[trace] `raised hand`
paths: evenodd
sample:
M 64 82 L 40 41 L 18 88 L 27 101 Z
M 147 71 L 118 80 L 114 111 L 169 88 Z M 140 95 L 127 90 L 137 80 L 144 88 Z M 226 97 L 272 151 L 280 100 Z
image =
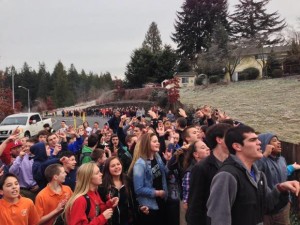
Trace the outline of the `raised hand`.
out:
M 273 151 L 274 147 L 273 145 L 266 145 L 266 148 L 263 154 L 264 156 L 265 157 L 269 157 L 267 156 L 271 155 L 272 151 Z
M 61 150 L 62 148 L 61 144 L 56 144 L 53 152 L 53 155 L 57 155 Z
M 113 209 L 112 208 L 108 208 L 110 209 L 107 209 L 102 213 L 106 220 L 107 220 L 111 218 L 113 213 Z
M 116 207 L 118 205 L 119 199 L 118 197 L 114 197 L 110 199 L 111 203 L 112 203 L 112 207 Z
M 281 183 L 277 185 L 278 190 L 281 192 L 289 191 L 293 193 L 297 196 L 298 196 L 300 190 L 300 186 L 298 181 L 294 180 L 295 181 L 288 181 Z
M 179 108 L 178 111 L 179 115 L 183 117 L 187 117 L 187 115 L 185 111 L 186 110 L 184 110 L 181 108 Z
M 149 208 L 146 206 L 142 206 L 139 208 L 141 212 L 147 215 L 149 214 Z
M 160 126 L 156 128 L 156 132 L 157 132 L 159 136 L 164 136 L 165 132 L 164 126 Z

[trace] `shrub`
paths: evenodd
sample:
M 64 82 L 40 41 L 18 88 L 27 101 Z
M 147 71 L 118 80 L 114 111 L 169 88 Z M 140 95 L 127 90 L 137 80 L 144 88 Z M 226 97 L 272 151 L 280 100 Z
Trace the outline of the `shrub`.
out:
M 210 76 L 209 79 L 209 83 L 212 83 L 210 84 L 214 83 L 218 83 L 220 81 L 220 77 L 215 75 L 214 76 Z
M 240 72 L 238 75 L 238 81 L 242 81 L 246 80 L 248 74 L 243 72 Z
M 259 75 L 259 71 L 258 69 L 253 67 L 250 67 L 245 69 L 240 73 L 244 74 L 241 76 L 245 76 L 244 77 L 244 80 L 254 80 L 257 79 Z M 240 75 L 239 77 L 239 81 L 240 80 L 243 80 L 243 78 L 241 79 L 240 79 Z
M 272 74 L 269 74 L 270 77 L 275 78 L 279 78 L 283 76 L 283 72 L 282 69 L 275 69 L 270 73 Z
M 203 83 L 204 78 L 202 75 L 201 77 L 197 77 L 195 80 L 195 84 L 198 85 L 202 85 Z

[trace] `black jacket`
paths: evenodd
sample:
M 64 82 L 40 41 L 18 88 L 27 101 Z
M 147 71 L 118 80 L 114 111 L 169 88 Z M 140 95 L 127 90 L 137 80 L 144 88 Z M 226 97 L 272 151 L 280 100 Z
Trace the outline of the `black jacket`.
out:
M 212 154 L 206 158 L 195 165 L 192 170 L 191 173 L 190 185 L 188 201 L 188 209 L 186 213 L 186 219 L 188 225 L 206 225 L 206 214 L 207 210 L 206 205 L 210 192 L 210 186 L 213 178 L 218 171 L 219 168 L 216 157 Z
M 111 224 L 114 225 L 130 224 L 129 209 L 130 211 L 129 198 L 129 197 L 126 189 L 124 185 L 119 190 L 113 186 L 109 189 L 105 188 L 106 187 L 100 186 L 98 189 L 99 195 L 100 193 L 101 198 L 104 202 L 113 197 L 117 197 L 119 198 L 119 202 L 116 208 L 114 208 L 113 214 L 111 220 Z
M 207 204 L 207 208 L 208 224 L 220 224 L 221 220 L 223 225 L 263 225 L 263 216 L 266 210 L 271 210 L 279 201 L 281 195 L 276 186 L 272 191 L 268 188 L 266 178 L 263 172 L 258 170 L 254 163 L 251 167 L 251 171 L 248 171 L 242 161 L 236 155 L 230 155 L 230 157 L 225 161 L 217 174 L 213 178 L 210 189 L 210 195 Z

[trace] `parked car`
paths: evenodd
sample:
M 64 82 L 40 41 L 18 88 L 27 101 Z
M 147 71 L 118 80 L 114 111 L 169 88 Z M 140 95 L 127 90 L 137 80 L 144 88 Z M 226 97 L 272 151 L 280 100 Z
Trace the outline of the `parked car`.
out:
M 30 137 L 36 135 L 39 131 L 43 129 L 44 124 L 48 123 L 51 127 L 52 126 L 52 122 L 51 118 L 45 119 L 42 118 L 39 113 L 20 113 L 16 114 L 13 114 L 9 116 L 8 116 L 1 122 L 0 127 L 0 142 L 2 142 L 11 135 L 13 131 L 17 128 L 20 130 L 20 137 L 25 137 L 23 136 Z

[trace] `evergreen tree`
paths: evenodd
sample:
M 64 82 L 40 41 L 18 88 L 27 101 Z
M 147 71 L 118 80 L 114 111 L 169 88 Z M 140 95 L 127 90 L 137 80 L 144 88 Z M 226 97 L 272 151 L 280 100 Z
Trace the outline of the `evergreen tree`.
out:
M 125 85 L 128 87 L 132 87 L 136 88 L 141 87 L 148 82 L 154 82 L 159 83 L 166 79 L 171 79 L 175 71 L 175 67 L 177 62 L 177 58 L 178 58 L 176 53 L 170 46 L 166 45 L 160 52 L 156 53 L 152 53 L 149 48 L 144 48 L 136 49 L 133 53 L 131 57 L 131 61 L 128 63 L 125 74 L 126 78 Z
M 294 74 L 300 73 L 300 44 L 297 43 L 297 41 L 293 40 L 289 51 L 288 50 L 288 55 L 285 60 L 284 63 L 284 71 L 285 73 Z
M 69 94 L 69 89 L 67 75 L 66 71 L 64 68 L 63 64 L 59 61 L 56 65 L 53 72 L 52 76 L 53 80 L 53 100 L 56 106 L 57 107 L 61 107 L 65 106 L 70 105 L 69 99 L 66 99 L 66 98 Z
M 225 74 L 225 73 L 224 69 L 229 62 L 230 55 L 229 42 L 229 38 L 228 33 L 222 24 L 216 24 L 213 31 L 212 36 L 212 42 L 208 51 L 204 52 L 200 54 L 199 55 L 197 63 L 197 70 L 195 70 L 199 73 L 203 73 L 209 76 L 212 75 L 219 75 L 220 77 Z
M 42 98 L 40 99 L 46 100 L 47 97 L 51 95 L 49 93 L 52 89 L 50 81 L 50 76 L 49 72 L 46 71 L 46 67 L 44 63 L 39 63 L 39 67 L 37 75 L 39 83 L 38 88 L 37 94 L 37 98 Z
M 273 48 L 268 56 L 266 67 L 267 69 L 267 75 L 272 75 L 272 72 L 276 69 L 281 69 L 281 65 L 277 58 L 276 59 L 276 55 L 273 50 Z
M 172 34 L 172 38 L 175 43 L 177 43 L 178 48 L 178 52 L 183 60 L 190 59 L 193 65 L 196 61 L 198 54 L 204 51 L 207 51 L 210 46 L 213 32 L 214 28 L 217 24 L 221 24 L 227 29 L 229 29 L 229 25 L 227 19 L 228 12 L 227 11 L 228 5 L 226 0 L 186 0 L 181 7 L 183 11 L 177 12 L 177 19 L 175 25 L 175 33 Z
M 68 71 L 67 78 L 68 76 L 69 90 L 70 95 L 69 97 L 69 101 L 75 103 L 76 103 L 77 97 L 80 96 L 80 91 L 78 87 L 79 87 L 79 75 L 74 65 L 75 64 L 71 64 L 71 65 Z
M 170 79 L 173 78 L 173 74 L 175 73 L 176 69 L 176 64 L 178 60 L 178 57 L 175 50 L 169 45 L 165 45 L 163 49 L 157 56 L 157 71 L 155 74 L 155 81 L 159 83 L 166 79 Z
M 37 96 L 38 86 L 39 86 L 37 73 L 29 67 L 29 65 L 25 62 L 21 70 L 21 72 L 16 74 L 15 76 L 15 99 L 21 101 L 22 105 L 27 107 L 28 103 L 28 95 L 27 91 L 21 88 L 16 88 L 16 87 L 21 86 L 25 87 L 25 88 L 29 89 L 30 95 L 30 102 L 32 102 Z
M 155 70 L 156 64 L 155 58 L 150 49 L 146 48 L 135 49 L 131 57 L 131 61 L 127 64 L 125 75 L 126 77 L 126 82 L 128 87 L 142 87 L 143 84 L 149 82 L 153 76 Z
M 81 73 L 79 75 L 80 79 L 79 83 L 79 87 L 80 97 L 77 98 L 77 101 L 85 101 L 87 98 L 87 94 L 88 90 L 86 86 L 87 82 L 87 76 L 84 70 L 81 70 Z
M 158 29 L 157 24 L 154 22 L 152 22 L 145 36 L 145 40 L 143 42 L 142 47 L 145 48 L 149 48 L 152 53 L 158 53 L 161 49 L 162 42 L 159 30 Z
M 282 40 L 281 38 L 272 36 L 274 34 L 281 31 L 286 25 L 285 20 L 280 18 L 278 12 L 268 13 L 266 9 L 266 5 L 271 1 L 269 0 L 239 0 L 239 4 L 236 5 L 234 13 L 231 15 L 232 23 L 232 32 L 235 38 L 239 39 L 240 38 L 252 39 L 258 43 L 258 45 L 271 45 L 276 44 L 281 42 Z

